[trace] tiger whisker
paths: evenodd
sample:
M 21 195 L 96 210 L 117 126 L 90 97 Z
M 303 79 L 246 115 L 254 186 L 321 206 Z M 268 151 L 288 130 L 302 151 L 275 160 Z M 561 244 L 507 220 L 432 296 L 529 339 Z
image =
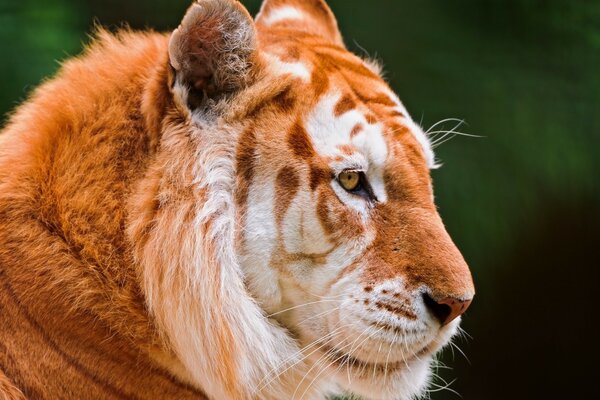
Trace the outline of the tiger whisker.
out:
M 324 354 L 319 357 L 319 358 L 304 375 L 297 385 L 292 397 L 292 400 L 294 399 L 300 387 L 305 380 L 313 369 L 323 362 L 321 361 L 325 359 L 326 359 L 327 355 L 327 350 Z M 306 392 L 306 390 L 305 390 L 302 395 L 303 397 Z M 324 342 L 321 347 L 325 346 Z M 307 387 L 308 391 L 309 387 Z
M 327 356 L 327 352 L 321 356 L 315 363 L 306 373 L 302 379 L 297 386 L 293 396 L 292 398 L 294 398 L 296 394 L 302 383 L 307 377 L 314 368 L 319 366 L 322 362 Z M 355 342 L 356 341 L 353 342 L 345 345 L 340 348 L 340 350 L 343 349 L 347 348 L 348 346 L 352 346 Z M 303 396 L 310 387 L 310 385 L 309 385 L 302 395 Z M 333 362 L 337 361 L 337 359 L 333 361 Z M 320 374 L 320 372 L 317 376 L 317 378 Z M 367 326 L 367 328 L 365 330 L 369 328 Z
M 469 134 L 464 132 L 458 131 L 435 131 L 428 134 L 432 137 L 435 137 L 436 135 L 449 133 L 453 133 L 457 135 L 462 136 L 477 138 L 484 138 L 485 136 L 478 135 L 474 134 Z
M 345 356 L 343 354 L 337 358 L 329 363 L 326 367 L 321 369 L 317 375 L 316 375 L 302 394 L 301 397 L 302 399 L 304 395 L 316 380 L 323 372 L 327 370 L 327 368 L 337 362 Z M 351 353 L 355 347 L 354 348 L 354 344 L 371 328 L 367 326 L 363 331 L 350 345 L 352 346 L 348 353 Z M 361 345 L 370 338 L 367 336 L 359 343 L 357 347 Z M 383 329 L 383 327 L 379 327 L 373 334 L 374 335 Z M 347 345 L 341 348 L 343 349 L 347 347 Z M 338 371 L 340 367 L 337 368 L 336 371 Z M 354 359 L 353 363 L 356 361 Z M 346 364 L 349 366 L 349 363 Z
M 458 337 L 462 339 L 472 339 L 474 338 L 465 331 L 461 326 L 458 326 Z
M 346 353 L 350 354 L 354 352 L 354 350 L 358 348 L 365 340 L 369 338 L 368 335 L 359 345 L 355 347 L 354 346 Z M 366 333 L 369 328 L 368 326 L 359 337 L 352 343 L 356 343 L 357 340 L 361 338 L 364 333 Z M 378 320 L 376 324 L 376 325 L 381 323 L 384 319 L 384 316 L 381 316 Z M 347 369 L 348 373 L 348 378 L 349 382 L 351 382 L 350 373 L 349 371 L 350 367 L 349 364 Z M 383 329 L 383 327 L 379 329 L 376 332 L 371 335 L 372 336 L 379 332 Z M 353 359 L 353 364 L 355 363 L 356 359 Z
M 438 138 L 432 142 L 432 147 L 434 147 L 434 148 L 443 140 L 448 136 L 453 134 L 462 124 L 464 122 L 460 121 L 453 127 L 449 130 L 445 132 L 444 133 L 440 138 Z
M 333 296 L 322 296 L 315 294 L 311 292 L 306 292 L 313 296 L 318 298 L 325 299 L 336 299 L 340 297 L 346 296 L 349 294 L 346 292 L 340 293 L 339 295 Z
M 301 354 L 303 352 L 319 343 L 321 339 L 317 339 L 311 343 L 289 357 L 285 360 L 281 362 L 271 371 L 259 382 L 259 390 L 269 386 L 283 374 L 291 368 L 304 360 L 324 346 L 323 343 L 316 348 L 308 354 Z M 277 372 L 279 368 L 288 363 L 299 356 L 301 356 L 299 359 L 291 363 L 288 367 L 281 371 Z M 335 333 L 334 331 L 327 335 L 326 338 Z M 270 381 L 262 383 L 268 379 Z
M 447 122 L 459 122 L 459 126 L 466 123 L 465 122 L 465 121 L 461 119 L 453 118 L 445 118 L 447 119 L 443 119 L 433 124 L 426 132 L 425 130 L 425 134 L 428 134 L 436 127 Z
M 337 302 L 340 300 L 320 300 L 316 301 L 305 303 L 291 307 L 285 309 L 267 315 L 269 318 L 292 310 L 311 305 L 330 302 Z
M 378 357 L 381 351 L 381 349 L 383 342 L 381 341 L 379 345 L 376 357 Z M 373 366 L 373 372 L 372 377 L 373 381 L 375 379 L 376 367 L 375 362 Z M 390 347 L 392 346 L 391 344 Z
M 398 336 L 398 332 L 395 332 L 394 335 L 394 339 L 393 337 L 392 343 L 389 348 L 386 356 L 386 360 L 384 366 L 384 377 L 383 381 L 384 383 L 387 379 L 387 374 L 388 370 L 389 360 L 390 355 L 393 348 L 393 346 L 396 342 L 397 336 Z M 407 366 L 408 366 L 406 362 L 407 361 L 404 361 Z
M 434 389 L 428 389 L 427 392 L 429 393 L 433 393 L 440 392 L 445 390 L 450 392 L 456 395 L 461 398 L 463 397 L 456 391 L 450 388 L 451 385 L 455 382 L 456 382 L 456 379 L 454 379 L 448 383 L 444 381 L 441 377 L 437 376 L 436 377 L 436 378 L 442 380 L 444 383 L 444 385 L 438 385 L 434 383 L 429 383 L 436 388 Z
M 328 310 L 322 312 L 312 316 L 308 317 L 303 320 L 302 320 L 297 324 L 300 325 L 305 324 L 306 322 L 319 317 L 329 314 L 340 309 L 340 307 L 335 307 L 335 308 Z
M 449 342 L 451 348 L 455 348 L 465 359 L 470 365 L 471 363 L 469 359 L 466 355 L 460 348 L 458 345 L 452 342 Z
M 352 325 L 351 323 L 339 327 L 330 332 L 325 336 L 314 341 L 308 345 L 304 347 L 282 362 L 272 371 L 268 373 L 258 385 L 259 387 L 259 391 L 269 386 L 283 374 L 293 367 L 299 363 L 303 361 L 326 345 L 326 343 L 322 343 L 316 348 L 307 354 L 301 354 L 305 351 L 336 334 L 336 333 L 345 328 Z M 299 355 L 303 356 L 300 359 L 294 362 L 282 371 L 275 373 L 279 368 L 288 363 Z M 271 376 L 272 377 L 268 382 L 261 384 L 263 382 Z

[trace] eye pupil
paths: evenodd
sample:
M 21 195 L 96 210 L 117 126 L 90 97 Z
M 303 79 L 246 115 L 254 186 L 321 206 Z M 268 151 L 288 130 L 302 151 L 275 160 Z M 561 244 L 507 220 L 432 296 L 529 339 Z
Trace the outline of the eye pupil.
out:
M 359 170 L 345 170 L 338 175 L 336 180 L 342 188 L 353 195 L 360 196 L 369 201 L 374 202 L 378 201 L 364 173 Z
M 339 179 L 340 183 L 345 190 L 352 191 L 357 189 L 360 183 L 360 173 L 355 171 L 348 171 L 340 173 Z

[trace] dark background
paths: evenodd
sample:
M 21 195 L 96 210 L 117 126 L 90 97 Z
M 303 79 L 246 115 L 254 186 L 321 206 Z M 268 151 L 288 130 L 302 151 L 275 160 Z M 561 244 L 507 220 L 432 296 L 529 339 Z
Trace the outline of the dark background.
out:
M 442 119 L 452 117 L 467 121 L 459 130 L 484 138 L 458 136 L 436 149 L 445 167 L 433 172 L 438 205 L 448 229 L 472 267 L 478 294 L 462 325 L 472 338 L 456 342 L 467 356 L 446 350 L 442 361 L 451 368 L 437 371 L 466 400 L 547 399 L 599 399 L 598 332 L 596 328 L 599 275 L 600 175 L 600 0 L 330 0 L 349 47 L 360 53 L 367 53 L 384 61 L 388 79 L 414 117 L 426 128 Z M 86 0 L 0 0 L 0 112 L 2 116 L 20 103 L 37 84 L 57 70 L 60 61 L 80 52 L 95 19 L 113 30 L 126 22 L 132 27 L 165 30 L 176 27 L 190 0 Z M 460 399 L 449 390 L 434 391 L 430 395 L 433 400 Z M 260 0 L 244 1 L 252 13 L 256 13 Z M 437 128 L 451 129 L 452 122 Z

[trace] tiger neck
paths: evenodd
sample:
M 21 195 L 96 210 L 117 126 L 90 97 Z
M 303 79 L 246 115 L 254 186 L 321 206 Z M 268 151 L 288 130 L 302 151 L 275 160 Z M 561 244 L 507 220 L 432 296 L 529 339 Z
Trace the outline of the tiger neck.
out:
M 0 273 L 0 308 L 3 321 L 0 325 L 0 370 L 10 382 L 28 398 L 80 398 L 168 398 L 172 396 L 183 399 L 204 398 L 200 392 L 176 379 L 138 350 L 123 336 L 114 332 L 88 314 L 68 312 L 68 306 L 59 300 L 57 293 L 38 291 L 34 300 L 28 293 L 29 288 L 24 286 L 22 281 L 11 276 L 15 272 L 8 269 L 4 261 Z

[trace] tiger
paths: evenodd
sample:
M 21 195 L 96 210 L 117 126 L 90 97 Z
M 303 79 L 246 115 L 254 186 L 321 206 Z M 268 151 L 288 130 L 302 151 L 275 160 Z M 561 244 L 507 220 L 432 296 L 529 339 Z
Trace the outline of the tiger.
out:
M 321 399 L 342 394 L 357 398 L 409 400 L 427 392 L 434 357 L 459 331 L 460 318 L 472 301 L 475 291 L 470 270 L 446 230 L 435 206 L 430 170 L 437 166 L 430 140 L 383 78 L 379 65 L 347 50 L 333 13 L 324 0 L 265 0 L 255 19 L 238 0 L 197 0 L 188 8 L 178 28 L 169 33 L 99 30 L 82 55 L 65 62 L 55 77 L 45 82 L 11 115 L 0 136 L 0 395 L 7 399 Z

